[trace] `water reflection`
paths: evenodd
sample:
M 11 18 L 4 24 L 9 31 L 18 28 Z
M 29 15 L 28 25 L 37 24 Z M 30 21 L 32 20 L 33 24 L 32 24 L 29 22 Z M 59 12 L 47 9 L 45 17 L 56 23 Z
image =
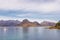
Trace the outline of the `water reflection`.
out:
M 3 28 L 4 32 L 6 32 L 8 30 L 5 26 L 5 28 Z
M 22 40 L 28 40 L 28 27 L 23 27 L 23 37 L 24 39 Z
M 26 28 L 18 27 L 6 27 L 4 28 L 0 28 L 0 40 L 60 40 L 60 30 L 55 30 L 45 29 L 42 27 L 30 27 Z

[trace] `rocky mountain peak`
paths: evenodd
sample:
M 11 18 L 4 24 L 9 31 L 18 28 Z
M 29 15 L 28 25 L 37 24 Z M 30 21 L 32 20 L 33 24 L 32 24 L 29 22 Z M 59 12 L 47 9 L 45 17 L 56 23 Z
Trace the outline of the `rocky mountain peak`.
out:
M 27 19 L 25 19 L 21 22 L 25 22 L 25 23 L 30 21 Z

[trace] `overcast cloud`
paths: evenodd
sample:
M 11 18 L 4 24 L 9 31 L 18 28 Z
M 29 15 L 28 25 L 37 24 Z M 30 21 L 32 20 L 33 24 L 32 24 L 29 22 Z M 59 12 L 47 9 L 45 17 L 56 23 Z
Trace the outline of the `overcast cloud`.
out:
M 41 19 L 39 18 L 44 19 L 50 19 L 59 20 L 60 16 L 59 17 L 60 13 L 60 0 L 0 0 L 0 16 L 2 16 L 4 18 L 3 16 L 7 17 L 11 17 L 15 18 L 13 17 L 18 18 L 25 18 L 23 17 L 28 18 L 36 18 Z M 41 17 L 41 15 L 42 15 L 42 16 Z M 56 18 L 55 19 L 55 17 L 56 17 Z

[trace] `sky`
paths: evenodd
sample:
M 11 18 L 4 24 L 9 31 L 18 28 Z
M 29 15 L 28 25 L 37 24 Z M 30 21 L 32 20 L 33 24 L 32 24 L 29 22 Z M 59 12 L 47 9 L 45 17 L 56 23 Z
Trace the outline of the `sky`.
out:
M 46 20 L 51 21 L 55 21 L 55 22 L 60 20 L 60 0 L 0 0 L 0 20 L 19 20 L 28 19 L 32 21 L 35 21 L 36 20 L 40 22 L 44 20 L 45 21 Z

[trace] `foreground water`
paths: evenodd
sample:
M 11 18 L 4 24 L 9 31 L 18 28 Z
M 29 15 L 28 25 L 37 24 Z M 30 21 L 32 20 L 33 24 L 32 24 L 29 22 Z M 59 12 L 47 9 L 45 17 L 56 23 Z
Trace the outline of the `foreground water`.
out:
M 17 27 L 0 27 L 0 40 L 60 40 L 60 30 L 54 30 L 56 29 L 52 30 L 48 29 L 44 29 L 44 27 L 31 27 L 27 28 Z

